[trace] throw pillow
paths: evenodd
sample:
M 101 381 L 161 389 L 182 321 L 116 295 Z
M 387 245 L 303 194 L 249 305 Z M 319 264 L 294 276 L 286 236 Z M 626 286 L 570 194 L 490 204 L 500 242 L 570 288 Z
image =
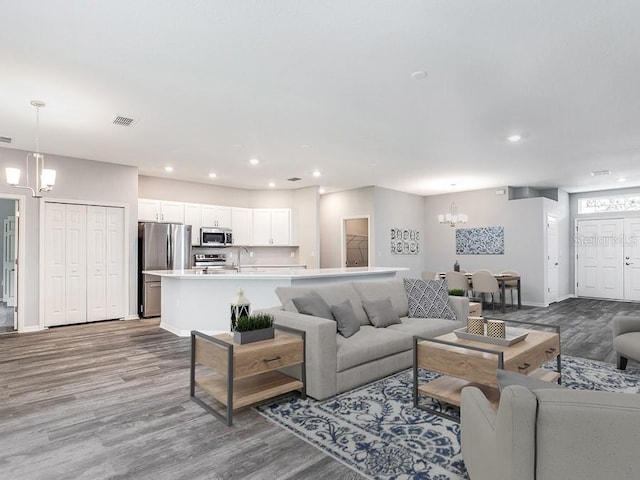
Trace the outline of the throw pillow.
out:
M 526 387 L 530 390 L 545 389 L 563 389 L 563 386 L 553 382 L 547 382 L 534 377 L 520 374 L 515 372 L 499 369 L 497 369 L 496 374 L 499 388 L 501 392 L 506 387 L 512 385 L 518 385 Z
M 347 299 L 340 303 L 331 307 L 331 312 L 337 323 L 337 327 L 338 331 L 343 337 L 347 338 L 355 334 L 360 328 L 360 323 L 354 312 L 351 302 Z
M 317 292 L 312 291 L 301 297 L 292 298 L 292 301 L 299 313 L 334 320 L 333 316 L 331 312 L 331 308 Z
M 389 298 L 385 298 L 378 300 L 363 300 L 362 305 L 372 325 L 378 328 L 383 328 L 393 324 L 398 324 L 402 322 L 394 310 L 391 302 Z
M 446 280 L 431 280 L 411 279 L 405 278 L 404 281 L 405 290 L 408 298 L 408 316 L 414 318 L 438 318 L 455 320 L 456 316 L 449 304 L 449 295 Z

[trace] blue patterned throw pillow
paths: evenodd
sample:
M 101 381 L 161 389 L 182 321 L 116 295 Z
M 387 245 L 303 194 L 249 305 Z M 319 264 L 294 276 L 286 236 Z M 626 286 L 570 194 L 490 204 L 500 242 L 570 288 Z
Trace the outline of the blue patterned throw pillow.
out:
M 408 300 L 408 309 L 409 317 L 414 318 L 438 318 L 456 320 L 455 315 L 448 302 L 449 295 L 446 280 L 430 280 L 426 281 L 418 279 L 412 279 L 404 278 L 404 285 Z

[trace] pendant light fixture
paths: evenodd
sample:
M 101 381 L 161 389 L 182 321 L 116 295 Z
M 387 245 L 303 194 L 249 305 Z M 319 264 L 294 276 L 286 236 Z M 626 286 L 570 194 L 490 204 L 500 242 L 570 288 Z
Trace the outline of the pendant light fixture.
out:
M 35 153 L 29 153 L 26 158 L 26 185 L 20 185 L 21 170 L 18 168 L 6 168 L 6 179 L 8 184 L 14 187 L 28 189 L 32 192 L 32 197 L 37 198 L 41 198 L 41 193 L 51 191 L 55 183 L 56 175 L 56 171 L 52 169 L 46 169 L 45 164 L 44 155 L 39 152 L 39 110 L 46 105 L 43 101 L 31 100 L 30 104 L 36 108 L 36 148 Z M 35 158 L 36 170 L 36 174 L 35 189 L 29 185 L 29 165 L 30 157 Z
M 438 217 L 439 223 L 444 224 L 448 224 L 452 227 L 454 227 L 458 224 L 463 223 L 467 223 L 469 217 L 465 214 L 458 213 L 457 206 L 453 202 L 449 208 L 449 212 L 444 214 L 439 214 Z

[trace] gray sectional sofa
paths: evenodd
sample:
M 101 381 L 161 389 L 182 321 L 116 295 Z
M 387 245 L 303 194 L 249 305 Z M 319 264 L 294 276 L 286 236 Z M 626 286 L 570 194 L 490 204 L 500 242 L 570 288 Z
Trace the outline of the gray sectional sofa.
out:
M 452 331 L 462 326 L 468 315 L 468 299 L 463 297 L 448 297 L 449 304 L 456 316 L 456 320 L 433 318 L 408 318 L 408 300 L 402 278 L 382 281 L 367 281 L 335 284 L 313 288 L 279 287 L 276 291 L 282 306 L 264 310 L 275 317 L 275 324 L 299 329 L 306 332 L 307 394 L 317 400 L 321 400 L 410 367 L 412 363 L 413 335 L 435 337 Z M 349 299 L 361 328 L 347 339 L 337 332 L 337 322 L 333 320 L 298 313 L 292 299 L 306 295 L 313 291 L 317 292 L 330 307 Z M 363 301 L 384 299 L 389 297 L 394 311 L 401 318 L 401 323 L 390 325 L 385 328 L 377 328 L 372 325 L 362 305 Z

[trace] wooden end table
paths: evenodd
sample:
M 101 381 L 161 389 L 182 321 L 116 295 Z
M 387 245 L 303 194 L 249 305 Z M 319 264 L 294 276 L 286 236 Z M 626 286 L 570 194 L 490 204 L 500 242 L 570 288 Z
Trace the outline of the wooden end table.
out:
M 559 326 L 507 320 L 508 323 L 515 323 L 549 328 L 554 331 L 529 330 L 525 339 L 510 346 L 501 346 L 473 340 L 462 339 L 451 333 L 431 339 L 414 336 L 413 383 L 413 394 L 414 406 L 453 420 L 458 421 L 455 417 L 419 404 L 419 395 L 425 395 L 440 401 L 459 407 L 462 389 L 467 386 L 475 386 L 481 390 L 497 410 L 500 395 L 496 375 L 497 368 L 533 376 L 541 380 L 561 383 L 560 335 Z M 427 383 L 419 385 L 418 376 L 419 367 L 442 375 Z M 555 357 L 557 368 L 555 372 L 540 367 Z
M 232 334 L 209 336 L 197 331 L 191 331 L 190 397 L 197 403 L 218 418 L 226 422 L 228 427 L 232 425 L 234 410 L 295 390 L 300 390 L 302 398 L 306 398 L 305 337 L 304 331 L 282 326 L 273 326 L 276 330 L 274 339 L 241 345 L 234 343 Z M 196 386 L 226 407 L 226 416 L 216 410 L 195 395 Z M 276 370 L 293 365 L 301 365 L 301 381 Z M 210 374 L 196 379 L 196 364 L 204 365 L 210 370 Z

